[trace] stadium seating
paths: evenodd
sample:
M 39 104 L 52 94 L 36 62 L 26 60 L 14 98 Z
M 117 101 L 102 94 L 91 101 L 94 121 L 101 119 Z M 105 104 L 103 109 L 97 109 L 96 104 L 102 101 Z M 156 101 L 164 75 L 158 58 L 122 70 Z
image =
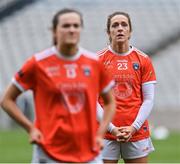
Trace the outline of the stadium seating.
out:
M 55 12 L 60 9 L 66 7 L 72 7 L 80 10 L 83 14 L 85 23 L 81 43 L 82 46 L 93 51 L 97 51 L 108 45 L 108 39 L 106 35 L 106 19 L 108 15 L 115 11 L 125 11 L 129 13 L 132 19 L 133 33 L 131 41 L 131 44 L 146 52 L 154 52 L 150 50 L 156 49 L 156 53 L 151 55 L 156 70 L 158 83 L 156 96 L 155 107 L 158 110 L 167 110 L 170 106 L 172 111 L 180 108 L 180 84 L 179 86 L 180 75 L 178 75 L 180 71 L 180 55 L 178 54 L 180 50 L 180 36 L 171 42 L 171 38 L 177 36 L 180 30 L 180 0 L 135 0 L 131 1 L 123 0 L 117 1 L 119 0 L 93 0 L 95 1 L 87 0 L 76 0 L 72 1 L 68 0 L 59 0 L 55 1 L 49 0 L 44 0 L 42 1 L 37 1 L 25 7 L 9 16 L 1 21 L 0 22 L 0 82 L 0 95 L 2 93 L 14 74 L 20 67 L 25 60 L 34 53 L 52 45 L 51 32 L 50 28 L 51 26 L 51 20 Z M 169 44 L 164 46 L 163 50 L 157 47 L 165 42 Z

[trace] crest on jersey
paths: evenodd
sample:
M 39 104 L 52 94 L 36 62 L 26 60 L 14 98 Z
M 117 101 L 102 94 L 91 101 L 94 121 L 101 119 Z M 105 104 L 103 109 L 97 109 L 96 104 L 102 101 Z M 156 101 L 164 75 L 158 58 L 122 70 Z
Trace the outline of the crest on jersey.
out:
M 133 68 L 134 70 L 138 70 L 139 68 L 139 63 L 133 63 Z
M 90 76 L 91 74 L 91 69 L 89 65 L 82 65 L 83 73 L 85 76 Z
M 23 77 L 24 75 L 23 71 L 21 70 L 20 70 L 16 73 L 20 76 L 18 77 Z
M 143 130 L 146 131 L 149 129 L 145 126 L 143 126 Z
M 114 89 L 114 95 L 119 99 L 124 99 L 132 95 L 132 91 L 133 91 L 131 82 L 129 81 L 130 82 L 124 81 L 126 82 L 116 82 Z
M 90 76 L 90 72 L 91 73 L 89 68 L 85 68 L 84 71 L 84 75 L 86 76 Z
M 83 84 L 69 83 L 71 84 L 65 83 L 67 84 L 61 84 L 60 86 L 56 86 L 58 87 L 61 94 L 60 99 L 64 106 L 71 114 L 75 114 L 81 112 L 83 109 L 85 105 L 86 99 L 84 88 Z

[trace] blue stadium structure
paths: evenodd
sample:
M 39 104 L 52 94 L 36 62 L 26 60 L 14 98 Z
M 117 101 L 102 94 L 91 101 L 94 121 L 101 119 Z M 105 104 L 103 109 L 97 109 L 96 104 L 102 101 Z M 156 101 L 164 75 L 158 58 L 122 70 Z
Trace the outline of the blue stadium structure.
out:
M 108 43 L 108 39 L 106 33 L 106 19 L 108 15 L 115 11 L 125 11 L 129 13 L 132 19 L 133 31 L 133 36 L 131 40 L 131 44 L 147 53 L 152 58 L 157 74 L 157 88 L 155 105 L 153 114 L 151 118 L 154 123 L 160 124 L 162 123 L 172 129 L 180 128 L 180 123 L 175 125 L 167 123 L 167 119 L 172 120 L 178 119 L 180 116 L 179 108 L 180 110 L 180 54 L 180 1 L 178 0 L 114 0 L 93 0 L 95 1 L 87 0 L 26 0 L 26 2 L 32 2 L 30 3 L 22 4 L 22 0 L 0 0 L 0 7 L 0 20 L 0 95 L 1 95 L 14 74 L 20 67 L 25 60 L 34 53 L 52 45 L 51 30 L 51 20 L 55 12 L 65 7 L 75 8 L 81 11 L 83 14 L 85 22 L 81 44 L 84 47 L 93 51 L 97 51 L 105 47 Z M 0 127 L 8 127 L 8 117 L 0 110 Z M 155 117 L 155 116 L 160 115 L 162 116 Z

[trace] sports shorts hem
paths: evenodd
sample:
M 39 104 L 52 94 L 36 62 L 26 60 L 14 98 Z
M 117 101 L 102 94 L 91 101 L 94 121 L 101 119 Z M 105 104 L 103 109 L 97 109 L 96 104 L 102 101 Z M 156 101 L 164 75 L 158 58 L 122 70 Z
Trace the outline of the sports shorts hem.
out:
M 142 155 L 137 156 L 133 156 L 126 158 L 123 159 L 135 159 L 145 157 L 149 155 L 150 153 L 154 151 L 154 149 L 150 149 L 152 150 L 148 150 L 150 151 Z
M 119 158 L 117 159 L 113 158 L 109 157 L 111 158 L 105 157 L 107 158 L 103 158 L 103 160 L 119 160 Z
M 131 142 L 123 143 L 112 140 L 109 140 L 105 139 L 104 142 L 105 147 L 104 148 L 102 152 L 103 159 L 111 160 L 128 159 L 132 159 L 141 158 L 147 156 L 148 156 L 148 154 L 155 150 L 151 140 L 152 139 L 148 138 L 135 142 Z

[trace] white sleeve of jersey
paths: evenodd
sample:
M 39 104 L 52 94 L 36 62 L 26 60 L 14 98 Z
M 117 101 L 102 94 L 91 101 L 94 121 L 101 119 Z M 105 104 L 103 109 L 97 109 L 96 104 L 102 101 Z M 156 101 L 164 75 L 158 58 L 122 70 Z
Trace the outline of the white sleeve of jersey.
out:
M 97 121 L 100 122 L 101 122 L 101 121 L 103 117 L 104 111 L 100 104 L 97 102 Z M 109 125 L 107 131 L 111 133 L 112 131 L 115 127 L 112 123 L 109 123 Z
M 145 121 L 149 116 L 152 110 L 154 102 L 154 96 L 155 88 L 155 84 L 153 83 L 150 83 L 142 85 L 143 101 L 142 105 L 141 106 L 137 116 L 135 120 L 132 125 L 136 130 L 139 130 Z

